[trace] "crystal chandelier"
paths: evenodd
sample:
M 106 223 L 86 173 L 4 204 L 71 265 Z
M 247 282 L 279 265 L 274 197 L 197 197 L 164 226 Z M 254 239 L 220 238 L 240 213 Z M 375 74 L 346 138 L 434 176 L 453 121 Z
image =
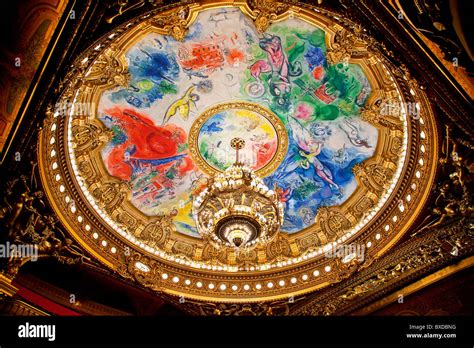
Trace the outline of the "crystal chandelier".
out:
M 238 151 L 244 147 L 245 141 L 240 138 L 233 138 L 230 146 L 236 150 L 236 162 L 224 171 L 211 178 L 206 188 L 201 191 L 194 199 L 192 212 L 199 232 L 204 239 L 210 242 L 216 247 L 248 248 L 267 243 L 276 236 L 283 221 L 284 211 L 276 191 L 269 189 L 250 167 L 239 162 Z

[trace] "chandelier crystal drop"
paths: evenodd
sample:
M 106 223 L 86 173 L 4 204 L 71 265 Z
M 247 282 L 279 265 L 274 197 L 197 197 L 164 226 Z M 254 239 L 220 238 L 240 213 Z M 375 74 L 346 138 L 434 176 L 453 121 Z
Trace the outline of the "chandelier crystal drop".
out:
M 223 172 L 216 175 L 210 179 L 207 186 L 194 199 L 192 212 L 198 231 L 204 239 L 210 242 L 216 247 L 249 248 L 268 243 L 275 238 L 283 221 L 284 213 L 283 206 L 279 199 L 276 187 L 274 191 L 267 187 L 261 178 L 257 176 L 251 168 L 244 164 L 239 162 L 238 151 L 244 147 L 245 141 L 240 138 L 233 138 L 230 146 L 236 150 L 236 162 Z

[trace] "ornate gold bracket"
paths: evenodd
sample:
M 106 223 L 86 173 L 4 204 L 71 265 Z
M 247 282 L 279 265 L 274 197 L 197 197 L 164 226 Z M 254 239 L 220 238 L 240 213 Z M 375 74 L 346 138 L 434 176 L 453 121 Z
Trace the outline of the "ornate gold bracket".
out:
M 400 119 L 400 109 L 396 110 L 392 112 L 389 112 L 392 104 L 390 101 L 381 101 L 378 103 L 374 103 L 369 106 L 364 107 L 361 111 L 361 119 L 377 127 L 385 127 L 393 131 L 398 131 L 403 132 L 403 125 Z M 393 105 L 400 104 L 393 101 Z
M 157 292 L 162 292 L 161 277 L 162 270 L 158 262 L 152 260 L 136 252 L 129 252 L 128 255 L 124 255 L 124 261 L 117 270 L 119 274 L 125 278 L 138 282 L 140 284 Z
M 363 30 L 361 26 L 355 25 L 351 28 L 352 32 L 337 24 L 335 24 L 331 29 L 336 32 L 333 42 L 329 45 L 327 52 L 327 60 L 329 64 L 335 64 L 342 61 L 348 63 L 349 59 L 362 57 L 368 54 L 367 47 L 368 49 L 369 44 L 363 36 Z
M 289 5 L 270 0 L 248 0 L 247 3 L 251 10 L 249 14 L 253 20 L 256 28 L 259 33 L 263 33 L 267 30 L 271 23 L 275 21 L 280 16 L 284 15 L 288 11 L 290 7 Z
M 171 36 L 178 41 L 183 41 L 186 36 L 188 32 L 189 18 L 190 10 L 189 12 L 189 7 L 185 6 L 186 7 L 181 7 L 162 13 L 158 16 L 154 17 L 150 20 L 150 24 L 155 27 L 161 30 L 163 34 Z
M 85 85 L 91 87 L 95 85 L 105 86 L 103 85 L 118 86 L 128 86 L 130 79 L 130 74 L 128 73 L 127 64 L 122 60 L 114 56 L 114 52 L 113 47 L 111 47 L 95 61 L 84 80 Z

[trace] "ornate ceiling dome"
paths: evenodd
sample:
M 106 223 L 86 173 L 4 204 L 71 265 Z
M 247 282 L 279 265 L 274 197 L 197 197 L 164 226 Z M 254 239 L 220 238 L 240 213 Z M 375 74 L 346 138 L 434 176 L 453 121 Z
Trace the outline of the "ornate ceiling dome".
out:
M 242 302 L 283 298 L 321 288 L 351 275 L 387 251 L 407 230 L 427 197 L 436 164 L 436 136 L 432 112 L 424 94 L 405 70 L 393 67 L 384 56 L 382 48 L 359 27 L 324 10 L 258 2 L 254 7 L 238 1 L 231 5 L 216 2 L 173 8 L 165 13 L 153 12 L 128 22 L 94 44 L 73 65 L 56 108 L 49 115 L 41 136 L 40 153 L 42 180 L 59 217 L 75 239 L 95 257 L 125 278 L 134 279 L 149 288 L 200 300 Z M 239 199 L 244 207 L 251 196 L 268 208 L 280 225 L 278 234 L 258 216 L 244 213 L 219 216 L 213 221 L 194 220 L 193 213 L 203 208 L 218 211 Z M 219 182 L 233 175 L 248 176 L 250 181 L 235 183 L 242 191 L 219 192 Z M 239 155 L 243 165 L 232 166 L 236 157 L 230 145 L 232 138 L 241 138 L 246 144 Z M 214 231 L 221 239 L 202 238 Z

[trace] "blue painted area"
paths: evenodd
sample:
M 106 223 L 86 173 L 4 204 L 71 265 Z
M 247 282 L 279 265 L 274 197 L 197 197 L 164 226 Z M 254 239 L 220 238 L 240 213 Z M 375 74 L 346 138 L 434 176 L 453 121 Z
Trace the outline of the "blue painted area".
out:
M 178 78 L 180 69 L 175 56 L 159 50 L 147 45 L 146 49 L 140 48 L 135 48 L 126 55 L 130 62 L 129 67 L 129 71 L 132 77 L 129 88 L 118 91 L 111 94 L 111 101 L 118 102 L 124 99 L 128 104 L 138 108 L 148 107 L 155 101 L 161 99 L 167 94 L 176 94 L 178 89 L 175 80 Z
M 306 162 L 303 154 L 307 154 L 290 140 L 289 149 L 282 163 L 274 173 L 263 179 L 267 186 L 272 187 L 276 184 L 282 191 L 287 193 L 287 197 L 283 199 L 285 206 L 285 218 L 282 230 L 289 232 L 296 232 L 313 224 L 319 206 L 331 206 L 338 205 L 344 202 L 351 193 L 345 192 L 346 187 L 356 181 L 352 172 L 354 165 L 360 163 L 370 156 L 364 155 L 352 148 L 345 151 L 345 158 L 339 162 L 334 161 L 334 157 L 337 155 L 334 151 L 324 148 L 316 158 L 322 166 L 322 170 L 337 186 L 331 185 L 317 173 L 315 164 Z
M 326 66 L 326 59 L 325 55 L 323 51 L 320 47 L 316 47 L 312 45 L 308 45 L 308 48 L 304 56 L 308 64 L 309 69 L 313 70 L 312 69 L 318 66 Z

